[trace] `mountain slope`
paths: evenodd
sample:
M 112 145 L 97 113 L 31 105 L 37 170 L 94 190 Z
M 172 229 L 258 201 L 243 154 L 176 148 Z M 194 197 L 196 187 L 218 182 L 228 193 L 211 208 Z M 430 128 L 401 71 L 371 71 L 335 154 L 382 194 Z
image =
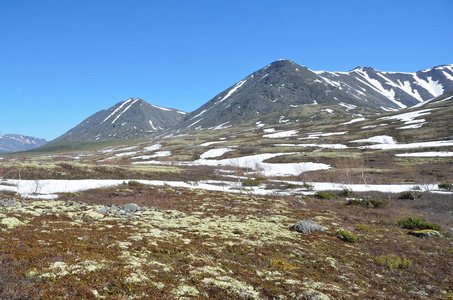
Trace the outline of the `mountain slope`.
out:
M 349 72 L 325 72 L 327 71 L 315 72 L 328 84 L 334 86 L 347 92 L 357 97 L 367 97 L 368 101 L 382 101 L 382 109 L 384 110 L 396 108 L 397 109 L 409 107 L 424 101 L 437 97 L 446 92 L 453 90 L 453 65 L 444 65 L 413 73 L 382 72 L 368 67 L 359 67 Z
M 127 100 L 119 103 L 106 110 L 103 110 L 98 112 L 86 119 L 78 125 L 53 141 L 49 145 L 57 143 L 74 142 L 96 142 L 118 140 L 136 138 L 156 132 L 160 131 L 176 123 L 182 118 L 185 113 L 178 110 L 160 107 L 148 103 L 138 98 L 131 98 Z
M 349 72 L 316 72 L 288 60 L 278 60 L 246 77 L 231 87 L 219 94 L 195 111 L 185 116 L 183 120 L 173 128 L 177 129 L 192 128 L 219 128 L 246 122 L 253 120 L 259 122 L 272 123 L 297 121 L 309 105 L 321 105 L 318 110 L 329 110 L 333 107 L 341 108 L 343 114 L 351 116 L 359 114 L 395 110 L 411 106 L 435 97 L 447 91 L 453 90 L 453 66 L 446 65 L 415 73 L 400 73 L 382 72 L 369 68 L 357 68 Z
M 0 135 L 0 154 L 14 152 L 30 150 L 41 146 L 47 143 L 48 141 L 44 139 L 16 134 L 7 134 L 3 135 Z

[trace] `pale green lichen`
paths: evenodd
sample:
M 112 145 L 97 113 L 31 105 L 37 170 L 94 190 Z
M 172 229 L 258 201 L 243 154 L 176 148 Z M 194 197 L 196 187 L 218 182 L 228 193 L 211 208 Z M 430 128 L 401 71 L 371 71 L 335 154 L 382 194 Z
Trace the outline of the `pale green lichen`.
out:
M 0 224 L 6 225 L 8 228 L 12 228 L 20 226 L 24 226 L 25 224 L 25 223 L 14 217 L 6 217 L 8 218 L 3 218 L 0 222 Z
M 142 274 L 132 273 L 130 275 L 125 278 L 124 282 L 127 283 L 137 283 L 146 282 L 150 279 L 148 277 Z
M 172 291 L 172 295 L 173 294 L 178 297 L 185 296 L 197 296 L 200 294 L 198 290 L 193 286 L 185 285 L 187 284 L 183 284 L 181 285 L 180 285 Z
M 220 276 L 222 277 L 210 278 L 203 278 L 202 282 L 209 285 L 213 285 L 220 288 L 224 289 L 228 294 L 228 292 L 238 294 L 246 298 L 251 299 L 260 299 L 259 294 L 253 287 L 245 283 L 231 277 L 227 276 Z

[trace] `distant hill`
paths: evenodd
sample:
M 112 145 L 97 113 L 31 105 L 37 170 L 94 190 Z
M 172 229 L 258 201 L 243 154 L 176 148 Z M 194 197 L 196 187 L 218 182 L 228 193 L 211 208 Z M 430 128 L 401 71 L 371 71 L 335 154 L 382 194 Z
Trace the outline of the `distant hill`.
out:
M 16 134 L 7 134 L 3 135 L 0 135 L 0 154 L 30 150 L 41 146 L 47 143 L 48 140 L 40 138 L 33 137 Z
M 313 105 L 320 105 L 318 111 L 325 109 L 340 108 L 344 116 L 396 110 L 414 105 L 438 96 L 447 91 L 453 90 L 453 65 L 445 65 L 414 73 L 381 72 L 373 69 L 360 67 L 348 72 L 336 72 L 314 71 L 288 60 L 279 60 L 251 74 L 216 96 L 198 109 L 186 115 L 183 120 L 175 125 L 173 129 L 219 128 L 252 121 L 263 122 L 269 124 L 295 121 L 304 117 L 304 110 Z
M 139 138 L 165 129 L 180 121 L 186 113 L 175 109 L 165 108 L 150 104 L 141 99 L 135 98 L 131 98 L 125 101 L 120 102 L 106 110 L 99 111 L 86 119 L 78 125 L 56 139 L 50 142 L 46 147 L 51 147 L 57 144 L 61 145 L 66 143 L 79 142 L 101 142 Z

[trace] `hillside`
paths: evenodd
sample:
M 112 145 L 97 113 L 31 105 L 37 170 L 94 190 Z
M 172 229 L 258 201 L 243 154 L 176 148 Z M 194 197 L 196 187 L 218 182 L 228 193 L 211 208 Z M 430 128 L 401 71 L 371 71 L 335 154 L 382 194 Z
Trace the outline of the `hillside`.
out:
M 247 76 L 231 87 L 216 96 L 198 109 L 185 116 L 181 122 L 175 125 L 172 129 L 199 128 L 220 128 L 250 122 L 257 122 L 265 124 L 272 124 L 294 122 L 302 123 L 316 112 L 335 110 L 343 117 L 350 117 L 356 115 L 369 115 L 373 113 L 405 108 L 439 96 L 444 92 L 453 90 L 453 68 L 451 64 L 413 73 L 382 72 L 373 69 L 360 67 L 348 72 L 334 72 L 314 71 L 288 60 L 279 60 Z
M 48 144 L 45 148 L 58 148 L 57 146 L 63 146 L 73 143 L 88 143 L 124 140 L 133 139 L 138 139 L 163 130 L 177 123 L 186 113 L 175 109 L 165 108 L 150 104 L 141 99 L 131 98 L 119 103 L 106 110 L 99 111 L 86 119 L 79 124 Z

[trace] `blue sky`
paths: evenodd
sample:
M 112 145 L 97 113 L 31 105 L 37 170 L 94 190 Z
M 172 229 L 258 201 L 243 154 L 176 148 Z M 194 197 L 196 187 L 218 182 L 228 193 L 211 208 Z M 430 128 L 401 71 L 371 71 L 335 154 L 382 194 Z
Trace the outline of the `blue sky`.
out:
M 347 71 L 359 66 L 369 66 L 379 70 L 412 72 L 443 64 L 453 64 L 453 41 L 451 33 L 453 26 L 453 0 L 350 1 L 326 0 L 313 1 L 223 0 L 165 0 L 76 0 L 1 0 L 0 8 L 0 134 L 15 133 L 51 139 L 58 137 L 96 112 L 132 97 L 139 97 L 152 104 L 180 109 L 189 112 L 194 110 L 247 75 L 278 59 L 285 58 L 314 70 Z

